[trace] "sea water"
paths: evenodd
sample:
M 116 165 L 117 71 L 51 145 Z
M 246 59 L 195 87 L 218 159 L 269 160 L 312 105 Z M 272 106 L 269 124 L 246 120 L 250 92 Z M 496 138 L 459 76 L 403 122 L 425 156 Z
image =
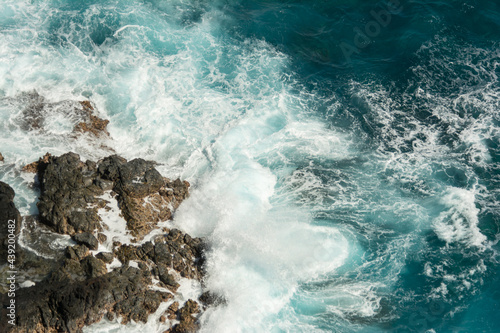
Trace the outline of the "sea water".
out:
M 486 0 L 302 1 L 206 1 L 202 0 L 86 1 L 1 1 L 0 6 L 0 147 L 6 161 L 0 165 L 0 179 L 12 185 L 17 193 L 15 201 L 22 214 L 36 214 L 37 192 L 31 187 L 32 176 L 20 172 L 21 167 L 48 152 L 58 155 L 71 150 L 93 161 L 115 152 L 129 159 L 138 157 L 159 161 L 162 174 L 191 181 L 191 196 L 178 209 L 171 225 L 208 241 L 205 287 L 225 297 L 227 304 L 208 309 L 200 318 L 202 332 L 497 332 L 500 328 L 499 308 L 500 164 L 500 3 Z M 92 100 L 102 118 L 109 119 L 110 139 L 74 138 L 70 133 L 75 123 L 67 109 L 54 107 L 45 110 L 45 129 L 26 129 L 23 112 L 36 97 L 51 105 L 68 100 Z M 162 332 L 152 316 L 148 324 L 117 325 L 106 321 L 84 329 L 88 332 Z M 186 297 L 196 297 L 197 286 L 182 288 Z

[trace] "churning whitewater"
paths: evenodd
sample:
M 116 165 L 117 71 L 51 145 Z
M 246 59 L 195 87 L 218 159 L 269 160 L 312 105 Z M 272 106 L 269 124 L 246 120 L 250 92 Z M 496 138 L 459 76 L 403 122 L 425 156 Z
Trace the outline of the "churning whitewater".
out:
M 168 225 L 207 241 L 204 287 L 225 298 L 223 305 L 208 308 L 199 319 L 201 332 L 495 332 L 500 326 L 496 310 L 500 301 L 498 256 L 500 229 L 500 5 L 483 1 L 404 1 L 367 44 L 346 57 L 340 43 L 355 45 L 356 31 L 377 20 L 369 13 L 388 9 L 384 2 L 348 0 L 326 1 L 190 1 L 186 0 L 142 1 L 1 1 L 0 6 L 0 150 L 6 161 L 0 163 L 0 180 L 11 185 L 16 193 L 15 202 L 22 215 L 36 214 L 38 193 L 20 168 L 48 152 L 57 156 L 72 150 L 84 159 L 98 160 L 114 152 L 130 160 L 138 157 L 159 162 L 158 171 L 191 182 L 191 196 L 183 202 Z M 110 137 L 90 140 L 70 135 L 77 121 L 59 101 L 89 99 L 109 122 Z M 84 328 L 84 332 L 162 332 L 167 329 L 157 319 L 167 308 L 164 304 L 145 323 L 122 324 L 106 319 Z M 26 108 L 33 104 L 34 95 L 53 106 L 44 110 L 44 130 L 27 131 L 24 125 Z M 128 242 L 118 216 L 111 211 L 105 213 L 109 236 Z M 201 295 L 200 284 L 185 282 L 178 291 L 183 300 Z M 66 247 L 65 239 L 56 239 L 52 247 Z

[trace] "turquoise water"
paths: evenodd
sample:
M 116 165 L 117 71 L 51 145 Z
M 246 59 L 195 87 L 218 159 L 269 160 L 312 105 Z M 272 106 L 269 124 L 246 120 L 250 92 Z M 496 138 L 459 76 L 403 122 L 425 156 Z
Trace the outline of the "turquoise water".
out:
M 112 138 L 104 143 L 126 158 L 141 157 L 162 162 L 161 172 L 187 179 L 193 184 L 192 196 L 180 208 L 173 222 L 181 229 L 210 241 L 205 286 L 226 296 L 227 305 L 206 311 L 201 318 L 203 332 L 496 332 L 500 329 L 499 308 L 500 164 L 500 4 L 493 1 L 371 1 L 349 0 L 325 1 L 2 1 L 0 8 L 0 148 L 8 163 L 0 166 L 0 180 L 14 184 L 22 213 L 36 213 L 35 197 L 27 178 L 16 169 L 49 151 L 55 155 L 72 150 L 87 158 L 97 159 L 110 153 L 101 144 L 67 136 L 73 125 L 63 110 L 48 111 L 45 131 L 26 132 L 22 126 L 22 111 L 31 101 L 26 93 L 35 90 L 49 102 L 90 98 L 109 123 Z

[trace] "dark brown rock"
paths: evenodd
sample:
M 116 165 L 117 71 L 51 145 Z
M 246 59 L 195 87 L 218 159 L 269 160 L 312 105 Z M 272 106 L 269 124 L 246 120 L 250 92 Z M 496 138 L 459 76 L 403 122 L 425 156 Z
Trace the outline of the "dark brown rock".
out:
M 173 181 L 163 178 L 155 168 L 155 162 L 136 159 L 128 161 L 116 155 L 110 156 L 96 163 L 91 161 L 81 162 L 78 155 L 73 153 L 68 153 L 58 157 L 47 154 L 37 162 L 28 165 L 22 170 L 37 173 L 41 192 L 40 200 L 38 206 L 40 213 L 40 220 L 58 232 L 72 235 L 82 232 L 93 232 L 101 229 L 100 218 L 97 213 L 98 208 L 105 208 L 106 202 L 98 197 L 111 188 L 117 194 L 117 198 L 121 212 L 127 222 L 127 226 L 136 240 L 140 240 L 155 227 L 158 222 L 172 218 L 172 208 L 176 209 L 179 205 L 189 194 L 189 183 L 178 179 Z
M 89 325 L 102 319 L 105 313 L 116 313 L 122 316 L 124 323 L 131 320 L 146 321 L 150 313 L 155 312 L 160 303 L 172 297 L 169 293 L 149 290 L 148 286 L 151 282 L 150 277 L 142 271 L 131 267 L 125 267 L 106 274 L 93 278 L 82 280 L 51 280 L 31 287 L 18 290 L 16 297 L 16 306 L 24 311 L 17 311 L 16 326 L 11 332 L 81 332 L 84 325 Z M 7 332 L 7 322 L 3 319 L 0 323 L 0 331 Z M 6 305 L 9 300 L 6 294 L 0 294 L 0 302 Z
M 199 313 L 200 311 L 198 304 L 192 300 L 188 300 L 182 308 L 178 312 L 178 316 L 180 323 L 175 325 L 167 332 L 174 333 L 194 333 L 198 331 L 199 327 L 195 315 Z
M 49 159 L 51 156 L 51 154 L 47 152 L 42 158 L 39 158 L 39 160 L 26 165 L 22 168 L 22 171 L 25 172 L 33 173 L 37 173 L 39 169 L 45 169 L 46 165 L 49 163 Z
M 98 233 L 98 234 L 97 238 L 99 243 L 103 243 L 107 241 L 107 237 L 106 235 L 102 233 Z
M 180 286 L 177 282 L 174 276 L 169 273 L 168 267 L 163 264 L 159 264 L 157 265 L 158 271 L 158 276 L 161 282 L 162 282 L 171 290 L 175 292 Z
M 226 304 L 226 299 L 222 296 L 214 293 L 210 291 L 206 291 L 200 296 L 199 301 L 205 306 L 216 306 Z
M 92 278 L 101 276 L 106 274 L 107 270 L 106 266 L 104 262 L 90 255 L 81 260 L 81 264 L 86 276 Z
M 86 246 L 82 244 L 82 245 L 79 244 L 72 247 L 67 246 L 66 251 L 66 257 L 73 260 L 78 260 L 78 261 L 89 255 L 90 255 L 89 249 Z
M 159 191 L 165 183 L 164 179 L 158 171 L 154 167 L 157 163 L 150 161 L 146 161 L 142 159 L 134 159 L 127 163 L 123 164 L 119 167 L 119 177 L 116 181 L 115 186 L 115 191 L 120 194 L 136 198 L 141 198 Z
M 112 253 L 106 252 L 99 252 L 95 257 L 99 259 L 105 263 L 108 264 L 112 262 L 114 258 L 114 256 Z
M 168 300 L 174 296 L 169 293 L 150 290 L 146 290 L 144 294 L 134 295 L 133 297 L 129 297 L 118 303 L 113 307 L 117 315 L 121 315 L 123 317 L 122 324 L 126 324 L 131 320 L 138 322 L 140 321 L 145 323 L 150 313 L 154 312 L 159 307 L 160 303 Z
M 97 239 L 91 233 L 87 232 L 82 232 L 84 233 L 79 233 L 73 236 L 73 240 L 79 244 L 82 244 L 86 246 L 91 250 L 97 250 L 99 244 Z
M 172 320 L 177 318 L 177 314 L 179 307 L 179 302 L 175 301 L 169 306 L 167 310 L 168 318 L 168 319 Z
M 93 257 L 88 248 L 97 249 L 99 242 L 106 242 L 105 235 L 98 233 L 98 238 L 93 236 L 101 227 L 98 209 L 105 208 L 106 202 L 98 197 L 104 194 L 104 190 L 113 190 L 129 229 L 139 240 L 159 222 L 171 218 L 172 212 L 188 195 L 189 183 L 179 180 L 171 181 L 161 176 L 155 168 L 155 162 L 136 159 L 129 162 L 118 156 L 111 156 L 97 163 L 90 161 L 82 162 L 77 154 L 69 153 L 56 157 L 48 154 L 30 167 L 37 173 L 37 183 L 41 193 L 39 202 L 40 222 L 58 232 L 71 235 L 78 244 L 60 251 L 62 255 L 42 269 L 50 273 L 33 287 L 21 289 L 17 296 L 17 305 L 24 309 L 17 319 L 16 332 L 81 332 L 82 327 L 98 321 L 105 315 L 110 318 L 117 315 L 122 317 L 122 324 L 131 320 L 146 322 L 149 314 L 155 311 L 161 303 L 173 297 L 170 293 L 150 290 L 152 275 L 161 280 L 160 284 L 174 291 L 180 286 L 175 279 L 180 275 L 184 277 L 202 279 L 202 239 L 192 237 L 176 229 L 166 229 L 167 233 L 139 246 L 125 245 L 113 241 L 113 253 L 100 253 Z M 180 311 L 177 307 L 173 312 L 180 321 L 175 327 L 176 332 L 190 332 L 197 329 L 196 316 L 198 310 L 196 302 L 189 301 Z M 4 187 L 0 182 L 0 204 L 11 205 L 14 193 L 10 187 Z M 115 256 L 125 265 L 110 272 L 107 271 L 106 264 L 112 262 Z M 1 209 L 0 214 L 12 213 L 18 216 L 17 210 Z M 127 266 L 130 260 L 137 261 L 139 269 Z M 0 300 L 4 305 L 8 298 L 0 294 Z M 35 228 L 37 224 L 34 219 L 29 225 Z M 0 331 L 5 327 L 1 322 Z M 91 105 L 82 104 L 88 109 Z
M 128 264 L 130 260 L 135 260 L 140 259 L 137 254 L 137 247 L 136 247 L 132 245 L 123 245 L 116 249 L 115 250 L 114 255 L 116 256 L 118 260 L 124 264 Z
M 37 204 L 39 211 L 41 221 L 58 232 L 72 235 L 79 232 L 90 232 L 101 229 L 100 218 L 97 213 L 97 207 L 89 208 L 89 204 L 97 204 L 96 196 L 103 194 L 102 190 L 92 184 L 86 179 L 92 179 L 96 172 L 87 164 L 80 161 L 79 155 L 72 153 L 68 153 L 58 157 L 48 156 L 48 162 L 44 168 L 38 167 L 38 177 L 40 184 L 41 195 L 40 200 Z
M 110 188 L 113 182 L 113 189 L 118 195 L 118 202 L 124 218 L 127 222 L 127 226 L 131 233 L 140 240 L 143 236 L 151 231 L 158 222 L 168 220 L 173 216 L 170 207 L 177 208 L 182 201 L 189 195 L 188 191 L 189 183 L 178 180 L 171 182 L 161 176 L 155 168 L 156 163 L 139 159 L 135 159 L 128 162 L 124 159 L 116 155 L 112 155 L 99 162 L 98 170 L 99 178 L 96 182 L 100 188 Z
M 97 164 L 99 164 L 98 171 L 99 175 L 102 179 L 110 181 L 114 183 L 114 182 L 118 180 L 120 173 L 120 169 L 121 165 L 127 164 L 127 160 L 117 155 L 113 155 L 104 159 Z
M 95 109 L 89 101 L 81 101 L 80 103 L 83 109 L 85 116 L 83 120 L 77 124 L 74 128 L 73 132 L 89 133 L 95 136 L 100 136 L 104 135 L 109 136 L 109 132 L 107 130 L 107 125 L 109 124 L 109 120 L 105 120 L 98 117 L 94 114 Z

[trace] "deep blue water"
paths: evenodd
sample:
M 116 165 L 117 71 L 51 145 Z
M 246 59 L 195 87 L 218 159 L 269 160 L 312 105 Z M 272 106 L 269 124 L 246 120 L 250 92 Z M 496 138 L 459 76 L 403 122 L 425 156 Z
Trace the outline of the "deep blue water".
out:
M 202 331 L 211 332 L 500 332 L 500 267 L 498 259 L 500 227 L 500 3 L 493 1 L 372 1 L 350 0 L 324 1 L 0 1 L 0 78 L 1 152 L 20 166 L 48 151 L 59 153 L 72 149 L 87 157 L 103 157 L 107 152 L 59 136 L 72 127 L 54 114 L 49 133 L 24 133 L 19 126 L 19 110 L 27 103 L 20 94 L 34 89 L 51 101 L 90 98 L 111 121 L 112 147 L 123 156 L 150 158 L 164 163 L 165 171 L 187 178 L 194 184 L 193 193 L 173 221 L 177 226 L 211 241 L 206 286 L 226 296 L 229 305 L 206 313 L 202 318 Z M 18 205 L 28 213 L 34 198 L 24 177 L 6 165 L 0 167 L 0 179 L 16 185 Z

